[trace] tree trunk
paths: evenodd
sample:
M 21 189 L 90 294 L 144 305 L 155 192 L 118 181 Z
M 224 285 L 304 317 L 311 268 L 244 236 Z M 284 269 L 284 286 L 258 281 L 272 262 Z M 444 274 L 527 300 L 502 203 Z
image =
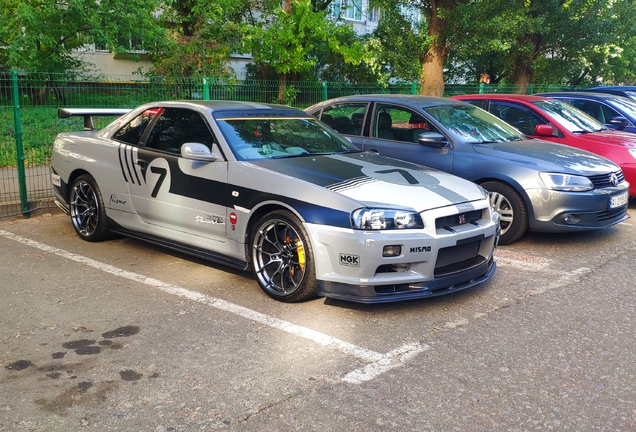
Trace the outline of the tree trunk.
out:
M 527 63 L 526 59 L 517 57 L 514 61 L 513 83 L 519 86 L 517 92 L 517 93 L 522 94 L 527 94 L 529 84 L 533 83 L 532 82 L 533 76 L 533 72 L 531 67 Z
M 285 100 L 286 80 L 287 76 L 283 73 L 279 73 L 278 88 L 278 103 L 282 104 L 286 104 Z
M 421 84 L 420 94 L 432 96 L 443 96 L 444 90 L 443 66 L 446 53 L 446 48 L 442 33 L 442 28 L 444 24 L 443 20 L 438 17 L 437 12 L 437 4 L 433 0 L 431 8 L 428 31 L 428 35 L 433 38 L 433 42 L 424 56 L 422 64 L 420 80 Z M 439 5 L 442 6 L 442 1 Z

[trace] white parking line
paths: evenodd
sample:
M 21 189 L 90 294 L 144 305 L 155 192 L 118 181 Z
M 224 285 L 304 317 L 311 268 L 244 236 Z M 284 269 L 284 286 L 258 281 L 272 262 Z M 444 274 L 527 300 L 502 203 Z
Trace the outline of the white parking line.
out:
M 520 253 L 508 250 L 497 249 L 495 252 L 495 260 L 499 266 L 501 264 L 518 268 L 523 270 L 542 271 L 546 269 L 553 260 L 547 258 L 528 255 L 529 254 Z
M 354 357 L 370 364 L 359 370 L 350 371 L 343 379 L 347 383 L 358 384 L 370 380 L 389 370 L 400 366 L 418 354 L 430 348 L 429 346 L 417 343 L 408 344 L 384 354 L 365 349 L 317 331 L 266 315 L 248 308 L 215 298 L 155 279 L 131 272 L 79 255 L 25 238 L 0 229 L 0 235 L 20 243 L 94 268 L 105 272 L 159 289 L 167 293 L 201 303 L 269 326 L 312 341 L 318 344 Z

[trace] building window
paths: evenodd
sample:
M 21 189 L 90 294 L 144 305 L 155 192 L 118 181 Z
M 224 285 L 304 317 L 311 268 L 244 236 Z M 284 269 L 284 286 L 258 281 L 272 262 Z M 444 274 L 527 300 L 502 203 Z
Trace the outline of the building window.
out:
M 332 15 L 335 18 L 340 18 L 340 17 L 351 20 L 362 21 L 362 0 L 336 0 L 331 3 Z
M 378 22 L 380 18 L 380 11 L 379 7 L 372 7 L 374 8 L 370 8 L 368 12 L 368 20 L 372 22 Z

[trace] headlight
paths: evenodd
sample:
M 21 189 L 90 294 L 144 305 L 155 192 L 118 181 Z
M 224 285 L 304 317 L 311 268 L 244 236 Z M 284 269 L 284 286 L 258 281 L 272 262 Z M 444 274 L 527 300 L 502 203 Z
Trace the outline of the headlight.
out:
M 541 172 L 539 174 L 546 187 L 553 190 L 575 192 L 593 190 L 593 183 L 586 177 L 582 176 L 554 173 L 549 173 Z
M 629 152 L 633 158 L 634 157 L 636 160 L 636 149 L 634 148 L 630 149 L 629 148 Z
M 412 229 L 423 229 L 424 225 L 420 215 L 416 212 L 412 211 L 371 208 L 362 208 L 354 211 L 351 216 L 353 229 L 372 230 Z

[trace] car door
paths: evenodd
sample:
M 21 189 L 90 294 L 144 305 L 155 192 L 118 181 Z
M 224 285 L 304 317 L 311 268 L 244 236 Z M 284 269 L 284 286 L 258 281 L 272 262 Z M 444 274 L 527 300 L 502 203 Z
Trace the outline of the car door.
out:
M 452 172 L 454 152 L 452 145 L 448 143 L 442 147 L 438 147 L 423 145 L 418 142 L 418 138 L 421 133 L 431 132 L 442 133 L 426 114 L 404 106 L 388 103 L 375 103 L 372 115 L 367 116 L 370 126 L 364 129 L 368 131 L 368 136 L 364 138 L 361 149 L 367 151 L 374 151 L 383 155 L 413 162 L 448 172 Z
M 126 168 L 121 168 L 129 174 L 128 187 L 133 206 L 136 212 L 145 223 L 162 227 L 175 231 L 204 237 L 219 241 L 226 241 L 226 213 L 227 163 L 218 151 L 214 138 L 204 118 L 196 111 L 179 108 L 158 108 L 152 121 L 146 129 L 137 146 L 130 145 L 124 147 L 122 160 L 126 162 Z M 213 162 L 203 162 L 182 158 L 180 151 L 183 143 L 201 143 L 215 150 L 219 158 Z

